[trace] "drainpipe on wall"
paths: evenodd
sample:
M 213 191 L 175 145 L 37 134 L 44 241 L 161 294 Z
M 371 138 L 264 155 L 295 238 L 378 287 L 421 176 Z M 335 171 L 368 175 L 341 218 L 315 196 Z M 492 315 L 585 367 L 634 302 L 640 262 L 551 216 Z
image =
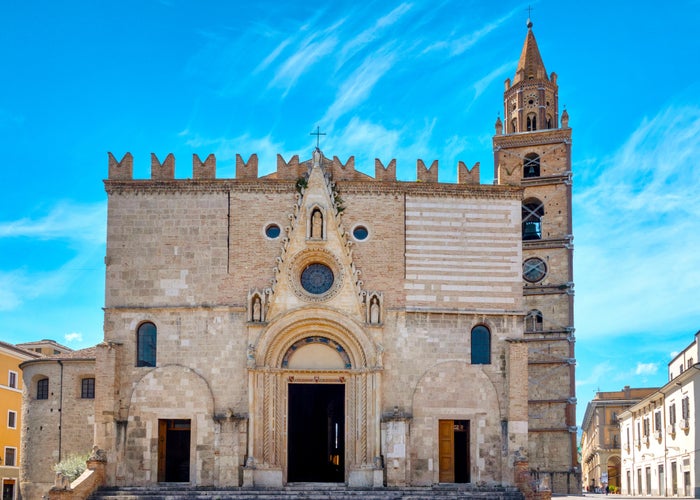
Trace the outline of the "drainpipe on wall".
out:
M 57 360 L 60 367 L 60 379 L 59 402 L 59 422 L 58 445 L 58 462 L 61 462 L 62 452 L 62 407 L 63 385 L 63 364 L 61 360 Z

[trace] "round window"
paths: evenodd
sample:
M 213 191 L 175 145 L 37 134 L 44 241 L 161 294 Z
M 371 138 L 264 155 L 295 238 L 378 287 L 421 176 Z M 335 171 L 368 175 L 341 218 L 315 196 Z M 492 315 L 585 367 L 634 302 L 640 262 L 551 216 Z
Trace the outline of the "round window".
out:
M 353 236 L 355 240 L 360 241 L 367 239 L 369 234 L 368 229 L 364 226 L 358 226 L 353 229 Z
M 524 261 L 523 266 L 523 276 L 526 281 L 531 282 L 537 282 L 541 280 L 545 277 L 547 270 L 546 265 L 544 261 L 538 258 L 531 258 Z
M 323 294 L 329 290 L 330 290 L 334 282 L 334 275 L 332 270 L 324 264 L 318 263 L 314 263 L 307 266 L 302 272 L 300 278 L 300 282 L 304 290 L 311 294 L 318 295 Z
M 268 238 L 273 239 L 278 238 L 281 232 L 281 231 L 280 227 L 276 224 L 269 224 L 265 229 L 265 234 Z

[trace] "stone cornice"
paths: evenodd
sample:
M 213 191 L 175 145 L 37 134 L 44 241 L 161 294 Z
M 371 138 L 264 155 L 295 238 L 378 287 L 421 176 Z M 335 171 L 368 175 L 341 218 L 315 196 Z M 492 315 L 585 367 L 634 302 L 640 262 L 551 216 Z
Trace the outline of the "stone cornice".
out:
M 523 178 L 521 182 L 523 187 L 528 187 L 548 185 L 561 184 L 571 184 L 572 180 L 572 171 L 568 171 L 561 175 L 556 175 L 536 177 Z
M 570 234 L 568 238 L 549 239 L 529 240 L 524 240 L 522 246 L 523 250 L 548 249 L 565 248 L 569 250 L 573 250 L 573 236 Z
M 295 181 L 271 179 L 231 179 L 197 180 L 189 179 L 155 180 L 146 179 L 134 180 L 109 180 L 104 180 L 105 190 L 109 195 L 130 193 L 135 194 L 210 193 L 246 192 L 263 193 L 296 193 Z M 507 199 L 522 199 L 522 188 L 518 186 L 415 182 L 355 181 L 336 181 L 341 194 L 396 195 L 413 195 L 417 196 Z
M 181 193 L 227 193 L 232 191 L 241 192 L 292 193 L 296 191 L 295 182 L 293 181 L 270 179 L 261 180 L 257 179 L 223 179 L 203 180 L 183 179 L 161 180 L 140 179 L 136 180 L 109 180 L 104 180 L 105 190 L 109 195 L 126 193 L 169 194 L 176 192 Z
M 527 146 L 535 146 L 539 145 L 560 143 L 571 144 L 571 128 L 562 128 L 560 129 L 548 129 L 532 132 L 523 132 L 493 136 L 494 152 L 503 148 Z

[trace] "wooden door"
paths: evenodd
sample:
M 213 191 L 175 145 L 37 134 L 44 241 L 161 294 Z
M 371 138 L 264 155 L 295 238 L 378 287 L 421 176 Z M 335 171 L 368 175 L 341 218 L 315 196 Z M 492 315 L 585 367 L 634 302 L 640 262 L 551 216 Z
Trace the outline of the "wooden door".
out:
M 439 483 L 451 483 L 455 481 L 454 462 L 454 420 L 439 420 Z
M 165 466 L 166 464 L 166 441 L 168 424 L 168 420 L 158 420 L 159 427 L 158 432 L 158 482 L 165 482 L 166 470 Z

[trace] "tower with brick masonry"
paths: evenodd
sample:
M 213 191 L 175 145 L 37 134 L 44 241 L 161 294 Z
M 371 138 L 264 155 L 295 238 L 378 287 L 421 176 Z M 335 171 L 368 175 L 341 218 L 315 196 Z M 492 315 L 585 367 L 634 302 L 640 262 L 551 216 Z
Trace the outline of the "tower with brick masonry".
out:
M 551 474 L 554 492 L 569 489 L 568 485 L 555 483 L 572 480 L 571 471 L 578 472 L 575 414 L 575 377 L 573 298 L 572 166 L 571 157 L 571 132 L 567 110 L 559 116 L 557 73 L 547 74 L 532 28 L 532 23 L 528 19 L 528 30 L 514 78 L 505 82 L 503 123 L 499 118 L 496 123 L 496 134 L 493 139 L 494 159 L 494 176 L 499 185 L 517 185 L 523 188 L 522 218 L 523 300 L 525 310 L 524 339 L 528 346 L 528 364 L 529 459 L 532 469 Z

